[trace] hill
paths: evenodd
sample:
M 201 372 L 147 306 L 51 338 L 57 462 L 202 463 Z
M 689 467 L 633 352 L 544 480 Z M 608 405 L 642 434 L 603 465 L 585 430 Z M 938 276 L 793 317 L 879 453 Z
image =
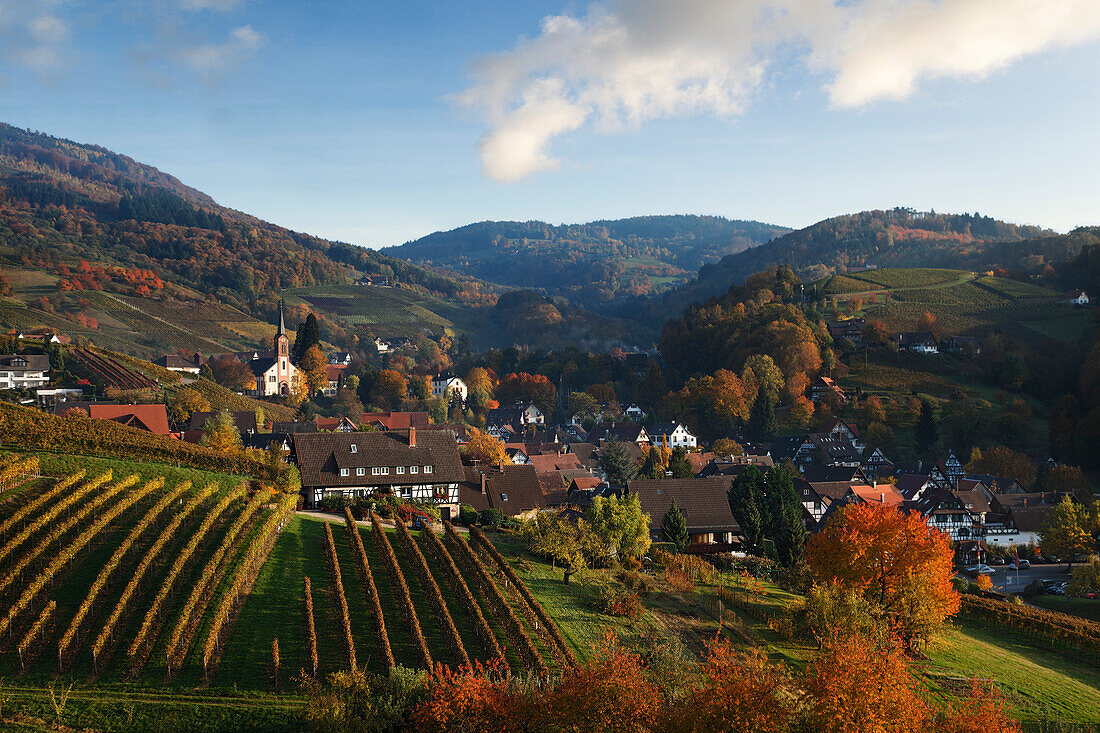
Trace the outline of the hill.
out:
M 725 257 L 719 263 L 703 266 L 696 279 L 644 306 L 639 316 L 657 322 L 680 313 L 689 305 L 726 292 L 732 286 L 742 284 L 749 275 L 780 264 L 790 265 L 807 282 L 833 274 L 871 267 L 918 267 L 953 268 L 982 271 L 997 269 L 1032 272 L 1075 256 L 1085 244 L 1097 241 L 1096 230 L 1080 230 L 1060 236 L 1037 227 L 1016 225 L 977 215 L 924 213 L 901 208 L 888 211 L 871 211 L 831 218 L 775 239 L 763 245 Z
M 121 352 L 147 357 L 179 349 L 215 353 L 253 348 L 267 344 L 277 299 L 285 294 L 326 318 L 323 332 L 335 345 L 347 348 L 356 329 L 372 335 L 412 335 L 415 331 L 437 335 L 452 327 L 482 345 L 507 346 L 518 341 L 494 308 L 500 289 L 471 277 L 418 266 L 377 251 L 298 233 L 225 207 L 166 173 L 95 145 L 83 144 L 0 124 L 0 328 L 24 331 L 48 329 Z M 523 343 L 541 347 L 580 339 L 607 345 L 634 338 L 634 328 L 577 308 L 560 329 L 554 324 L 538 334 L 524 334 Z M 388 288 L 354 286 L 365 275 L 382 276 Z M 344 301 L 321 304 L 320 297 L 333 288 L 341 288 Z M 316 290 L 313 301 L 299 296 Z
M 437 232 L 384 252 L 413 262 L 440 266 L 509 287 L 538 289 L 588 308 L 598 308 L 633 296 L 651 296 L 690 279 L 700 267 L 732 253 L 743 251 L 790 231 L 782 227 L 751 221 L 730 220 L 722 217 L 681 215 L 677 216 L 650 216 L 558 226 L 539 221 L 486 221 L 443 232 Z

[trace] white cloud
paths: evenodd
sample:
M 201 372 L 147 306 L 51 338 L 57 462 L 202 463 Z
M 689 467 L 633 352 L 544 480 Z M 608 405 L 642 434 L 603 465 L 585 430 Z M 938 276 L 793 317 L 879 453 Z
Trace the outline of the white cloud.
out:
M 457 100 L 484 113 L 490 127 L 479 145 L 485 174 L 507 182 L 559 165 L 548 149 L 554 139 L 589 122 L 608 132 L 660 117 L 703 113 L 733 118 L 745 110 L 772 60 L 793 50 L 827 77 L 831 103 L 852 108 L 883 99 L 905 99 L 923 78 L 952 77 L 978 79 L 1028 54 L 1100 37 L 1100 14 L 1094 0 L 638 0 L 615 0 L 590 6 L 583 16 L 561 15 L 544 18 L 538 37 L 521 40 L 511 51 L 481 59 L 473 68 L 474 83 Z
M 43 76 L 47 76 L 59 70 L 66 62 L 66 43 L 70 35 L 68 24 L 57 12 L 62 3 L 57 0 L 9 0 L 0 4 L 0 43 L 5 57 L 12 63 L 26 67 Z
M 209 80 L 214 79 L 228 69 L 236 65 L 259 49 L 265 38 L 250 26 L 246 25 L 233 29 L 226 41 L 216 44 L 205 44 L 181 48 L 179 54 L 182 62 Z
M 232 10 L 241 4 L 241 0 L 179 0 L 180 7 L 186 10 L 196 11 L 207 10 L 223 11 L 223 12 Z

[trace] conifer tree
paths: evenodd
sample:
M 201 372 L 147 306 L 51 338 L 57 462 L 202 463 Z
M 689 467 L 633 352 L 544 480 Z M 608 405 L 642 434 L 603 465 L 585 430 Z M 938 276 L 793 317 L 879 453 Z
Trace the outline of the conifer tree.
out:
M 687 458 L 687 451 L 681 447 L 677 447 L 672 452 L 668 465 L 668 469 L 672 474 L 672 478 L 691 478 L 694 474 L 693 470 L 690 463 Z
M 758 442 L 768 443 L 774 440 L 778 431 L 778 425 L 775 414 L 773 402 L 764 394 L 760 394 L 754 403 L 749 426 L 754 439 Z
M 637 476 L 637 468 L 630 456 L 626 446 L 619 440 L 611 438 L 603 446 L 600 456 L 600 466 L 607 476 L 610 483 L 623 485 Z
M 764 474 L 755 466 L 749 466 L 742 474 L 735 478 L 728 493 L 728 499 L 732 513 L 741 530 L 746 549 L 751 553 L 760 553 L 763 543 L 763 519 L 760 506 L 763 493 Z
M 918 453 L 925 458 L 931 451 L 937 441 L 938 433 L 937 425 L 932 405 L 928 400 L 922 400 L 919 417 L 914 427 L 914 436 Z
M 689 534 L 686 519 L 673 498 L 669 510 L 665 513 L 662 523 L 662 534 L 665 541 L 675 545 L 678 552 L 684 552 L 689 542 Z

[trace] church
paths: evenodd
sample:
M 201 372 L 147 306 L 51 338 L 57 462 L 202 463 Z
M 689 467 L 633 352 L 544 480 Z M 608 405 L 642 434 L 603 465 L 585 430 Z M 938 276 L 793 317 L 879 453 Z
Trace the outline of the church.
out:
M 271 396 L 286 395 L 291 392 L 297 369 L 291 361 L 289 348 L 290 344 L 286 331 L 284 313 L 284 305 L 281 300 L 279 304 L 277 330 L 273 343 L 274 348 L 272 352 L 256 354 L 247 364 L 255 376 L 255 388 L 249 392 L 255 396 Z

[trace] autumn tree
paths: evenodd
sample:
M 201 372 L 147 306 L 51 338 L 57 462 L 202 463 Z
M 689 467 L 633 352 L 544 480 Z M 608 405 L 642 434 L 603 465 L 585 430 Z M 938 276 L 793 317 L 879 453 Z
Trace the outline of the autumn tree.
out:
M 211 410 L 211 405 L 199 391 L 190 387 L 183 387 L 177 391 L 171 402 L 171 408 L 169 416 L 172 421 L 178 423 L 184 423 L 190 420 L 192 413 L 197 412 L 207 412 Z
M 473 367 L 468 372 L 465 381 L 468 389 L 467 406 L 475 413 L 479 414 L 486 411 L 493 395 L 493 383 L 488 370 L 482 367 Z
M 310 391 L 315 393 L 323 390 L 328 384 L 328 378 L 327 374 L 328 360 L 316 344 L 307 348 L 297 362 L 297 368 L 304 373 L 306 383 Z
M 690 539 L 686 519 L 677 506 L 674 497 L 662 520 L 662 537 L 665 542 L 672 543 L 678 552 L 685 552 Z
M 774 403 L 778 401 L 785 384 L 784 375 L 770 355 L 759 353 L 748 356 L 742 369 L 741 379 L 749 396 L 749 401 L 753 401 L 764 395 Z
M 915 330 L 918 332 L 927 332 L 938 338 L 940 334 L 940 330 L 935 316 L 929 311 L 924 311 L 917 321 Z
M 224 455 L 239 455 L 242 450 L 242 443 L 239 431 L 231 414 L 225 410 L 221 410 L 207 420 L 204 426 L 202 435 L 200 440 L 201 444 L 211 448 Z
M 938 733 L 1021 733 L 1021 726 L 1009 713 L 1006 700 L 991 683 L 972 679 L 968 696 L 950 699 L 935 728 Z
M 250 368 L 241 362 L 235 355 L 225 355 L 209 360 L 209 363 L 214 381 L 223 386 L 234 391 L 241 391 L 248 388 L 254 381 L 256 377 Z
M 970 462 L 965 467 L 968 472 L 978 474 L 1017 479 L 1024 487 L 1029 487 L 1034 483 L 1037 470 L 1034 462 L 1025 454 L 1014 451 L 1005 446 L 996 446 L 990 449 L 978 452 Z
M 924 733 L 931 729 L 932 711 L 921 696 L 919 681 L 910 669 L 903 652 L 895 646 L 880 646 L 856 635 L 831 640 L 822 653 L 810 661 L 803 676 L 802 685 L 810 695 L 806 719 L 810 730 L 820 733 Z
M 511 464 L 511 460 L 506 451 L 504 444 L 498 439 L 488 433 L 471 427 L 468 431 L 468 441 L 462 448 L 462 455 L 468 462 L 475 462 L 484 466 L 494 466 L 502 464 Z
M 645 451 L 645 458 L 637 477 L 649 479 L 660 479 L 665 477 L 668 461 L 670 455 L 667 448 L 659 447 L 652 447 Z
M 814 579 L 819 583 L 836 582 L 841 588 L 855 590 L 880 608 L 892 629 L 905 642 L 912 644 L 926 639 L 941 627 L 945 620 L 958 611 L 960 600 L 951 583 L 953 573 L 953 553 L 948 536 L 931 528 L 919 513 L 899 510 L 893 507 L 860 503 L 842 507 L 808 543 L 807 562 Z
M 1089 593 L 1100 593 L 1100 557 L 1092 555 L 1086 563 L 1073 570 L 1070 584 L 1066 594 L 1073 596 L 1079 596 Z
M 1040 530 L 1040 546 L 1045 553 L 1058 555 L 1067 559 L 1071 570 L 1074 555 L 1092 553 L 1096 548 L 1095 533 L 1100 527 L 1100 507 L 1095 503 L 1091 506 L 1082 505 L 1065 496 L 1052 510 Z
M 699 682 L 692 686 L 686 698 L 671 707 L 665 729 L 670 733 L 708 733 L 712 731 L 741 731 L 757 733 L 781 733 L 789 730 L 794 717 L 793 704 L 794 694 L 790 687 L 790 681 L 779 666 L 772 664 L 762 651 L 754 648 L 739 654 L 726 640 L 716 639 L 709 642 Z
M 1083 470 L 1075 466 L 1059 464 L 1047 471 L 1041 476 L 1040 483 L 1043 491 L 1051 491 L 1061 493 L 1072 493 L 1081 501 L 1085 502 L 1090 501 L 1094 493 L 1091 482 Z
M 740 456 L 745 454 L 744 448 L 738 443 L 732 439 L 728 438 L 720 438 L 712 443 L 709 450 L 716 456 L 726 457 L 729 456 Z
M 598 407 L 597 401 L 587 392 L 571 392 L 566 403 L 571 417 L 575 416 L 579 416 L 581 420 L 593 418 L 595 417 Z
M 407 391 L 407 380 L 400 372 L 390 369 L 383 369 L 378 374 L 374 382 L 372 392 L 372 399 L 380 405 L 391 409 L 397 407 L 405 398 Z
M 645 554 L 650 545 L 649 529 L 650 523 L 650 516 L 642 512 L 638 494 L 631 494 L 620 499 L 616 496 L 604 497 L 596 496 L 585 515 L 592 531 L 601 541 L 608 555 L 613 558 L 638 557 Z
M 497 387 L 496 392 L 498 400 L 503 404 L 508 404 L 516 402 L 531 402 L 542 412 L 546 415 L 552 414 L 556 399 L 556 389 L 545 375 L 521 372 L 508 374 Z

